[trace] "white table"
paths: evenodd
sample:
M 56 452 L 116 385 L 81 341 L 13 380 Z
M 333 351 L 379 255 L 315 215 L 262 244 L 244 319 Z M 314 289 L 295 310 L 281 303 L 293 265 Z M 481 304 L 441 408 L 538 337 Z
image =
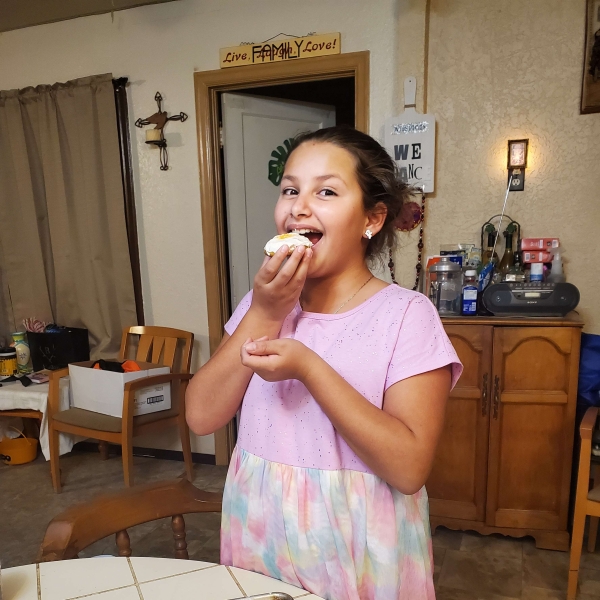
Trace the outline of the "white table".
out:
M 322 600 L 302 589 L 259 574 L 235 568 L 197 561 L 137 557 L 127 558 L 99 557 L 87 559 L 69 560 L 29 565 L 2 570 L 2 600 L 71 600 L 85 597 L 90 600 L 184 600 L 226 600 L 273 592 L 282 592 L 303 600 Z
M 49 389 L 49 384 L 35 384 L 25 387 L 18 381 L 10 383 L 3 383 L 0 389 L 0 410 L 28 409 L 40 411 L 42 415 L 42 421 L 40 427 L 40 447 L 46 460 L 50 460 L 49 447 L 48 428 L 47 405 Z M 61 455 L 70 452 L 75 442 L 85 439 L 61 433 L 59 437 L 59 451 Z M 60 410 L 67 410 L 69 406 L 69 380 L 67 376 L 60 380 Z

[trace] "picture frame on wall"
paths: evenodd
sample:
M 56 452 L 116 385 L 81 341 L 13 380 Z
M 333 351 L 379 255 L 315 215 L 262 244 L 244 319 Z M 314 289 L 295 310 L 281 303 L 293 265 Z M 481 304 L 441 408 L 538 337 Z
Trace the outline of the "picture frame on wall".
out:
M 600 0 L 587 0 L 586 37 L 582 86 L 581 109 L 581 114 L 595 113 L 600 112 Z

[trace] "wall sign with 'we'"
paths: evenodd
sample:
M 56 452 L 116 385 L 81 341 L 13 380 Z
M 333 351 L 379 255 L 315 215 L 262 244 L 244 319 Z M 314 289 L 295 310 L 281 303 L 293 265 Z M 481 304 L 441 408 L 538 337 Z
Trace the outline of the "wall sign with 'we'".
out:
M 410 185 L 420 188 L 426 193 L 434 192 L 435 144 L 435 116 L 426 114 L 420 114 L 410 107 L 398 117 L 387 119 L 385 125 L 385 145 L 387 150 L 399 167 L 401 178 Z

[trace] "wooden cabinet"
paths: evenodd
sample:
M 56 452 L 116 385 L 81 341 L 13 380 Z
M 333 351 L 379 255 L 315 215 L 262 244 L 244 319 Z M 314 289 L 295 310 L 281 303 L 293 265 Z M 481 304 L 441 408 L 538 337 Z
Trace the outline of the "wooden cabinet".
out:
M 464 366 L 464 372 L 448 402 L 445 426 L 431 474 L 426 486 L 429 495 L 432 530 L 441 525 L 456 529 L 470 529 L 485 534 L 497 532 L 513 536 L 533 535 L 539 548 L 568 550 L 569 538 L 567 526 L 581 326 L 580 322 L 564 319 L 444 318 L 444 326 Z

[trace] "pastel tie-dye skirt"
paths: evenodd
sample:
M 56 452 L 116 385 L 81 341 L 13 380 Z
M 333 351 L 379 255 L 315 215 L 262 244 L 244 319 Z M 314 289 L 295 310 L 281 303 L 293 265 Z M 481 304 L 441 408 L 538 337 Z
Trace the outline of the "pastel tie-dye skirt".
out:
M 328 600 L 434 600 L 432 551 L 428 515 L 428 499 L 424 488 L 412 496 L 403 495 L 372 474 L 348 470 L 331 471 L 291 466 L 268 461 L 240 449 L 235 449 L 224 489 L 221 537 L 221 563 L 261 573 L 307 590 Z

